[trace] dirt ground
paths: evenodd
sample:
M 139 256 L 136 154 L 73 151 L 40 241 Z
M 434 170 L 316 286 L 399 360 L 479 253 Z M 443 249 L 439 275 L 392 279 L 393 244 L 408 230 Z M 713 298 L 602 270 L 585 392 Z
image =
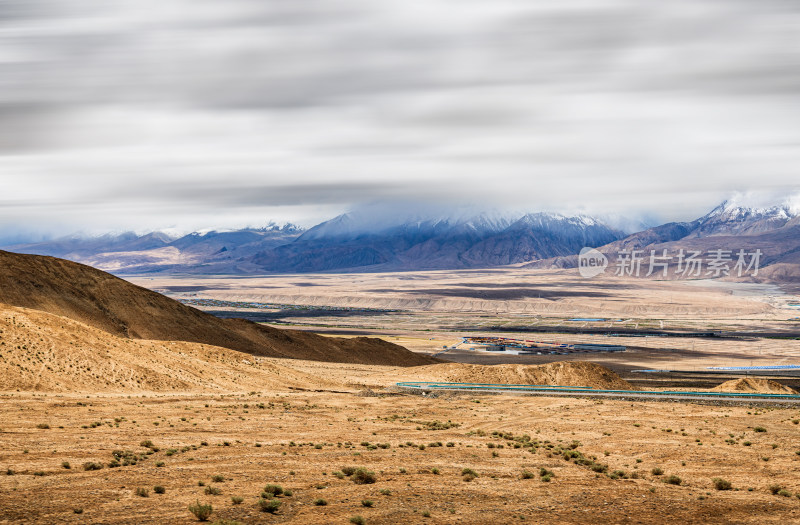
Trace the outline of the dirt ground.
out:
M 5 368 L 0 383 L 0 523 L 180 524 L 197 522 L 188 507 L 196 502 L 213 505 L 209 523 L 356 523 L 381 524 L 592 523 L 800 523 L 800 407 L 717 406 L 686 403 L 457 394 L 431 398 L 400 393 L 391 385 L 439 370 L 262 358 L 200 344 L 123 339 L 68 320 L 17 308 L 4 317 L 0 362 Z M 571 342 L 621 342 L 630 348 L 625 353 L 546 356 L 498 355 L 458 348 L 440 356 L 465 363 L 542 363 L 555 360 L 590 360 L 629 374 L 633 368 L 679 368 L 692 371 L 708 366 L 798 363 L 800 341 L 774 338 L 726 339 L 627 337 L 558 333 L 559 326 L 575 327 L 569 317 L 603 317 L 600 322 L 578 322 L 588 330 L 603 325 L 645 329 L 772 330 L 794 325 L 793 296 L 761 285 L 582 281 L 560 275 L 506 270 L 478 272 L 424 272 L 403 274 L 288 276 L 241 279 L 140 278 L 133 281 L 156 290 L 190 284 L 201 289 L 170 292 L 171 297 L 316 305 L 319 311 L 279 310 L 279 322 L 322 333 L 374 334 L 419 352 L 440 352 L 470 334 L 516 335 L 515 326 L 550 326 L 540 339 L 569 338 Z M 263 499 L 277 500 L 275 513 L 261 511 L 259 502 L 267 484 L 276 484 L 292 493 Z M 374 473 L 374 483 L 369 475 L 347 474 L 358 466 Z M 445 370 L 471 367 L 432 365 Z
M 188 506 L 198 501 L 214 506 L 210 522 L 226 519 L 246 523 L 349 523 L 351 517 L 362 516 L 366 523 L 792 523 L 800 520 L 799 409 L 718 406 L 509 396 L 456 395 L 432 399 L 408 395 L 371 396 L 354 393 L 271 391 L 232 394 L 38 395 L 9 393 L 0 397 L 0 523 L 195 523 Z M 279 484 L 293 495 L 276 498 L 281 504 L 276 514 L 259 511 L 258 499 L 266 484 Z M 375 473 L 375 483 L 358 484 L 337 471 L 349 466 L 364 467 Z M 142 458 L 134 465 L 109 467 L 116 449 Z M 733 490 L 715 490 L 713 477 L 730 481 Z M 466 482 L 462 470 L 471 468 L 478 477 Z M 87 462 L 103 463 L 101 470 L 83 470 Z M 671 474 L 680 477 L 680 486 L 664 482 Z M 137 488 L 148 489 L 147 498 L 135 494 Z M 219 490 L 219 496 L 205 492 L 209 486 Z M 164 486 L 164 494 L 154 493 L 154 486 Z M 786 492 L 771 494 L 773 484 Z M 152 440 L 152 449 L 140 444 Z

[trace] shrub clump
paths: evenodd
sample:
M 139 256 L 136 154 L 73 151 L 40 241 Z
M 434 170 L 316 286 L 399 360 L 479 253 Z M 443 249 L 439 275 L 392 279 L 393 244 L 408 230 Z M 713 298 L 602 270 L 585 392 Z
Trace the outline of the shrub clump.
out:
M 261 498 L 258 502 L 258 506 L 262 512 L 275 513 L 280 509 L 281 503 L 278 499 L 267 499 Z
M 282 495 L 284 494 L 284 490 L 281 485 L 273 484 L 268 484 L 263 488 L 262 498 L 269 498 Z
M 712 481 L 716 490 L 731 490 L 732 486 L 731 482 L 721 478 L 713 478 Z
M 675 485 L 679 485 L 682 483 L 682 479 L 676 475 L 673 474 L 664 479 L 664 482 L 668 484 Z
M 353 473 L 351 479 L 356 484 L 372 484 L 376 482 L 376 476 L 374 472 L 367 469 L 363 467 L 358 467 Z
M 200 504 L 198 499 L 195 504 L 189 506 L 188 509 L 199 521 L 207 521 L 213 511 L 213 508 L 211 504 Z

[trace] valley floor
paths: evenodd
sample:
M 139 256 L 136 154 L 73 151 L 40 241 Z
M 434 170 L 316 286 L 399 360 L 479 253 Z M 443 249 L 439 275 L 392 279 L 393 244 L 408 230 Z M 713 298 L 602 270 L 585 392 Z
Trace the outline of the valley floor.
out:
M 53 394 L 5 393 L 0 400 L 0 523 L 195 523 L 187 507 L 197 501 L 214 506 L 210 521 L 225 519 L 246 523 L 347 523 L 358 514 L 368 523 L 788 523 L 800 521 L 800 457 L 798 408 L 713 407 L 704 405 L 499 396 L 452 395 L 434 399 L 394 394 L 270 391 L 231 394 Z M 258 500 L 266 484 L 279 484 L 293 495 L 276 498 L 281 504 L 276 514 L 259 511 Z M 374 484 L 358 484 L 340 471 L 347 467 L 365 467 L 376 474 Z M 731 481 L 732 490 L 715 490 L 713 477 Z M 136 457 L 137 464 L 110 468 L 116 450 L 121 463 Z M 103 464 L 101 470 L 83 470 L 86 463 Z M 680 486 L 664 482 L 672 475 L 680 477 Z M 469 482 L 464 469 L 472 469 L 477 476 Z M 135 493 L 140 487 L 149 491 L 146 498 Z M 774 495 L 769 487 L 778 486 L 785 491 Z M 164 486 L 164 494 L 154 493 L 154 486 Z M 234 495 L 244 500 L 234 505 Z

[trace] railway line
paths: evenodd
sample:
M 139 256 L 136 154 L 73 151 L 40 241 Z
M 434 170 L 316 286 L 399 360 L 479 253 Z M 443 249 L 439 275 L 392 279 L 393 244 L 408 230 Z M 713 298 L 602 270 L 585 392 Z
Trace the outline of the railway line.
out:
M 451 391 L 497 393 L 509 393 L 529 395 L 568 397 L 593 397 L 650 400 L 701 401 L 766 402 L 785 404 L 800 404 L 800 395 L 759 393 L 684 391 L 636 391 L 597 389 L 592 387 L 576 386 L 495 384 L 469 383 L 425 382 L 400 382 L 395 384 L 399 389 L 426 394 L 436 392 Z

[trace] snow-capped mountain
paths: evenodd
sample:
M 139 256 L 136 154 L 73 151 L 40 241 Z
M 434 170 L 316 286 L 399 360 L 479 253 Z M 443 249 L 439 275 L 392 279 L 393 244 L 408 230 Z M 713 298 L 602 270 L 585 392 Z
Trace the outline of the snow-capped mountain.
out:
M 529 213 L 497 211 L 476 211 L 470 208 L 441 210 L 394 206 L 369 205 L 341 215 L 305 231 L 291 225 L 280 227 L 274 224 L 258 229 L 195 232 L 176 238 L 158 232 L 142 235 L 131 233 L 93 237 L 76 236 L 48 242 L 9 247 L 13 251 L 59 256 L 119 273 L 159 272 L 216 273 L 306 272 L 360 269 L 365 271 L 476 268 L 509 264 L 574 253 L 584 246 L 598 246 L 620 238 L 624 235 L 587 216 L 570 216 L 552 213 Z
M 692 235 L 696 237 L 701 237 L 713 235 L 719 235 L 740 234 L 747 235 L 763 233 L 781 228 L 792 222 L 797 223 L 800 216 L 800 209 L 788 204 L 783 204 L 766 207 L 753 207 L 741 205 L 734 200 L 724 202 L 705 216 L 697 220 L 697 225 Z
M 444 215 L 395 217 L 393 221 L 380 214 L 373 221 L 368 213 L 360 210 L 337 217 L 312 228 L 292 243 L 256 255 L 252 260 L 254 265 L 268 272 L 323 271 L 342 269 L 396 270 L 474 268 L 511 264 L 530 260 L 574 253 L 584 246 L 598 246 L 620 238 L 622 234 L 589 217 L 548 213 L 516 214 L 495 212 L 463 213 Z
M 584 247 L 597 247 L 608 255 L 625 250 L 730 250 L 762 250 L 761 276 L 779 281 L 800 281 L 800 207 L 791 203 L 754 203 L 732 198 L 694 221 L 662 224 L 627 236 L 593 216 L 511 211 L 477 211 L 473 209 L 436 209 L 397 205 L 372 205 L 358 208 L 305 230 L 291 225 L 221 231 L 210 230 L 177 236 L 161 232 L 108 234 L 94 237 L 72 236 L 40 243 L 8 247 L 12 251 L 52 255 L 86 263 L 115 273 L 170 272 L 204 274 L 227 273 L 283 273 L 333 271 L 380 271 L 482 268 L 535 261 L 530 266 L 567 268 L 577 264 L 576 254 Z
M 735 199 L 724 202 L 705 215 L 693 221 L 668 223 L 641 231 L 597 248 L 611 258 L 624 251 L 640 250 L 644 255 L 651 252 L 662 253 L 665 249 L 668 253 L 691 252 L 708 253 L 718 249 L 734 254 L 742 250 L 750 254 L 758 250 L 761 254 L 758 279 L 775 282 L 800 282 L 800 208 L 788 202 L 763 205 L 754 205 Z M 552 267 L 564 268 L 577 266 L 577 257 L 573 255 L 568 257 L 556 257 L 531 263 L 531 267 L 543 268 Z

